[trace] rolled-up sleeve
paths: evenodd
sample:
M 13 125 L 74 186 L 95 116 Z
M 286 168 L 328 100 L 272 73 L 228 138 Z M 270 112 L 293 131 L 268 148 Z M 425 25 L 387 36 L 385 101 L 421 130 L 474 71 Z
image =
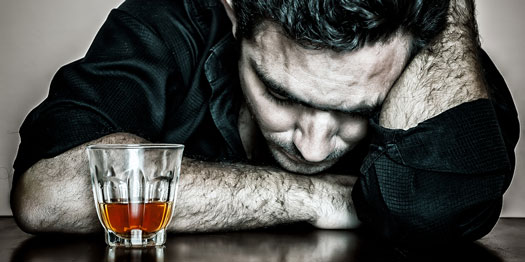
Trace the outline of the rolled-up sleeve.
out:
M 361 175 L 353 191 L 352 196 L 359 219 L 385 239 L 403 245 L 417 245 L 430 242 L 445 243 L 452 241 L 466 241 L 478 239 L 490 232 L 499 217 L 502 205 L 502 197 L 512 178 L 515 164 L 514 151 L 519 135 L 519 124 L 514 106 L 504 83 L 489 83 L 493 86 L 498 84 L 506 95 L 487 99 L 481 99 L 457 106 L 408 130 L 397 130 L 382 128 L 375 119 L 370 122 L 372 141 L 369 152 L 361 168 Z M 489 65 L 487 70 L 496 70 Z

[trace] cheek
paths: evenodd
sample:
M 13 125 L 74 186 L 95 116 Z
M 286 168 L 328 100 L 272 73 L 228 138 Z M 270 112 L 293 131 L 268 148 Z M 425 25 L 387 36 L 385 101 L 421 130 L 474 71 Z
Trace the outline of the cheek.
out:
M 264 95 L 258 94 L 252 101 L 252 110 L 262 132 L 266 134 L 271 133 L 285 133 L 292 134 L 294 129 L 295 129 L 297 118 L 298 113 L 294 106 L 290 106 L 278 105 L 273 102 L 268 100 Z
M 241 76 L 241 83 L 243 91 L 252 112 L 263 133 L 267 133 L 286 132 L 292 130 L 296 126 L 297 113 L 297 109 L 293 106 L 278 105 L 265 96 L 265 90 L 258 82 L 248 76 Z
M 284 132 L 292 130 L 296 124 L 296 114 L 295 110 L 291 108 L 287 108 L 273 104 L 264 100 L 262 97 L 259 101 L 255 102 L 254 106 L 256 111 L 255 114 L 261 129 L 264 131 L 275 132 Z
M 367 133 L 368 129 L 368 120 L 363 118 L 350 118 L 340 122 L 340 128 L 339 135 L 342 140 L 349 145 L 353 147 L 365 137 Z

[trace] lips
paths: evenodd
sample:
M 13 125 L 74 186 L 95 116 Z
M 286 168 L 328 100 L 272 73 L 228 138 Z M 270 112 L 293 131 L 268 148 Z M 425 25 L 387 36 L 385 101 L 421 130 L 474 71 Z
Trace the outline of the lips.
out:
M 283 148 L 279 148 L 279 151 L 283 153 L 286 157 L 290 159 L 294 162 L 299 163 L 305 165 L 309 165 L 311 166 L 324 164 L 324 160 L 323 162 L 309 162 L 305 160 L 299 158 L 289 153 L 285 150 Z
M 287 157 L 295 162 L 298 162 L 306 164 L 307 162 L 304 161 L 292 155 L 283 149 L 281 147 L 279 150 Z

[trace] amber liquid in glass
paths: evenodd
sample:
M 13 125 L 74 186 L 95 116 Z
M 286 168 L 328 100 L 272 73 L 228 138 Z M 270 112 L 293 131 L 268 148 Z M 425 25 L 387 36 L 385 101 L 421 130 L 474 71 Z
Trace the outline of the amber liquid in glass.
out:
M 151 202 L 149 203 L 101 203 L 100 206 L 101 215 L 106 228 L 114 232 L 121 237 L 129 238 L 131 235 L 131 230 L 138 229 L 142 230 L 144 237 L 148 237 L 148 235 L 152 235 L 161 229 L 165 228 L 171 218 L 172 210 L 172 202 Z

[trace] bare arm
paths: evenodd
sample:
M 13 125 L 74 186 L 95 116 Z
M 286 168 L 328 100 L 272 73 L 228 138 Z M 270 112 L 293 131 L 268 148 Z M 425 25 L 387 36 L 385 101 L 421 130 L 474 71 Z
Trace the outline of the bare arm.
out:
M 178 197 L 170 230 L 189 232 L 244 229 L 300 221 L 307 221 L 319 227 L 330 228 L 347 228 L 356 227 L 358 222 L 352 207 L 350 194 L 354 179 L 331 176 L 321 178 L 290 174 L 278 169 L 237 164 L 228 164 L 201 162 L 185 158 L 182 166 Z M 54 158 L 42 160 L 27 171 L 13 189 L 13 213 L 20 226 L 25 230 L 32 233 L 45 232 L 85 233 L 101 230 L 94 206 L 87 158 L 84 144 Z M 141 143 L 147 141 L 129 134 L 113 134 L 89 143 Z
M 451 0 L 450 4 L 447 27 L 428 48 L 419 53 L 408 66 L 388 95 L 383 105 L 380 117 L 380 124 L 388 128 L 403 129 L 408 129 L 451 108 L 466 102 L 488 97 L 478 58 L 478 37 L 473 0 Z

